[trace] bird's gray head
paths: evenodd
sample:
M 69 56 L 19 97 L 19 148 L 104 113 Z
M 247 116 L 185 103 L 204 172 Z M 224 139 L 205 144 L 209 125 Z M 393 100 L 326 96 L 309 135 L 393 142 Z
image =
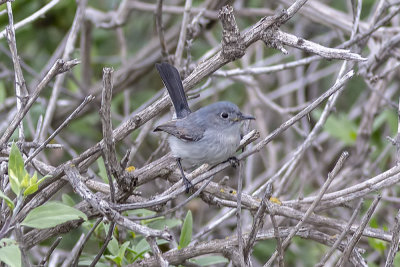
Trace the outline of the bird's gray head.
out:
M 217 102 L 204 107 L 198 110 L 199 115 L 206 120 L 208 125 L 217 125 L 226 128 L 230 126 L 240 126 L 240 122 L 244 120 L 249 120 L 256 119 L 252 116 L 243 114 L 236 105 L 230 102 L 226 101 L 220 101 L 222 102 Z

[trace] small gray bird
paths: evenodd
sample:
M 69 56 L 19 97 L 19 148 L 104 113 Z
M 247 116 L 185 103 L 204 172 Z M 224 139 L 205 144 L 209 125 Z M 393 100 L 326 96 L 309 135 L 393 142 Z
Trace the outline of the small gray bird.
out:
M 187 193 L 192 186 L 191 182 L 185 177 L 183 169 L 191 169 L 205 163 L 210 165 L 214 165 L 227 160 L 233 157 L 239 145 L 241 138 L 241 122 L 244 120 L 251 120 L 256 119 L 252 116 L 242 114 L 236 105 L 227 101 L 223 101 L 214 103 L 201 108 L 192 113 L 189 108 L 181 79 L 178 70 L 168 63 L 156 64 L 156 67 L 167 89 L 174 106 L 176 113 L 176 118 L 156 127 L 154 131 L 163 131 L 170 134 L 168 141 L 172 154 L 176 159 L 186 188 Z

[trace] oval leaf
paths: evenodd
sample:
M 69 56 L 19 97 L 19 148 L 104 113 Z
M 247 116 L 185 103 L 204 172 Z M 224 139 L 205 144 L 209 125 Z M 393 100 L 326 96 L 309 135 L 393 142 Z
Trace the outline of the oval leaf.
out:
M 8 170 L 9 176 L 12 172 L 13 178 L 18 181 L 13 181 L 13 179 L 10 179 L 12 190 L 13 190 L 15 194 L 19 195 L 21 188 L 20 190 L 20 185 L 26 173 L 25 169 L 24 168 L 24 161 L 22 156 L 16 144 L 12 143 L 11 149 L 9 157 Z
M 1 191 L 0 192 L 0 198 L 3 198 L 6 202 L 6 203 L 9 207 L 12 211 L 13 210 L 15 206 L 14 205 L 13 201 Z
M 178 248 L 179 249 L 181 249 L 187 247 L 191 241 L 192 235 L 192 228 L 193 220 L 191 211 L 189 210 L 185 218 L 182 228 L 180 238 L 180 242 Z
M 8 266 L 13 267 L 21 267 L 21 254 L 18 246 L 16 242 L 13 240 L 6 238 L 0 240 L 0 244 L 1 242 L 2 246 L 0 249 L 0 262 L 5 262 Z
M 87 216 L 82 212 L 74 208 L 58 202 L 49 202 L 45 204 L 34 209 L 30 212 L 21 224 L 21 225 L 28 226 L 34 228 L 43 229 L 53 227 L 57 225 L 71 220 L 81 219 L 87 220 Z

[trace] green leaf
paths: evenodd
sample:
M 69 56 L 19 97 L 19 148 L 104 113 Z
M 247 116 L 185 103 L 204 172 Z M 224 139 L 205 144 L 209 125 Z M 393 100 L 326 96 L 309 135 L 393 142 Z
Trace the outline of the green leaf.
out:
M 49 202 L 32 210 L 23 221 L 20 225 L 28 226 L 34 228 L 43 229 L 53 227 L 59 224 L 72 220 L 76 220 L 81 218 L 87 221 L 87 216 L 82 212 L 74 208 L 58 202 Z
M 378 239 L 372 238 L 368 238 L 368 241 L 369 245 L 377 251 L 383 254 L 386 249 L 386 242 L 383 241 Z
M 192 260 L 190 261 L 201 266 L 207 266 L 219 264 L 224 263 L 228 263 L 229 261 L 225 258 L 223 256 L 213 255 L 208 255 L 210 256 L 206 256 L 195 258 Z
M 347 145 L 351 145 L 355 143 L 357 136 L 357 126 L 354 122 L 350 120 L 344 114 L 340 114 L 337 116 L 331 115 L 326 122 L 324 129 L 332 136 L 338 139 Z
M 68 206 L 73 207 L 75 204 L 75 202 L 72 197 L 67 194 L 62 194 L 62 202 Z
M 0 240 L 0 244 L 1 242 L 2 246 L 0 249 L 0 262 L 4 262 L 6 264 L 11 267 L 21 267 L 21 254 L 19 248 L 17 244 L 14 240 L 6 238 L 4 238 Z
M 117 240 L 113 237 L 112 238 L 108 245 L 107 244 L 107 248 L 109 251 L 113 256 L 117 256 L 119 251 L 119 245 Z
M 26 196 L 34 193 L 38 190 L 38 186 L 49 176 L 44 176 L 42 179 L 38 180 L 37 173 L 36 171 L 35 171 L 33 176 L 29 179 L 29 185 L 24 191 L 24 196 Z
M 19 180 L 17 176 L 12 169 L 8 171 L 9 177 L 9 179 L 11 186 L 12 191 L 18 196 L 19 195 L 21 190 L 21 186 Z
M 157 213 L 155 212 L 150 210 L 144 209 L 139 209 L 135 210 L 129 210 L 124 212 L 125 215 L 126 213 L 126 216 L 133 216 L 144 217 L 151 216 Z
M 181 249 L 187 247 L 191 241 L 192 235 L 192 230 L 193 220 L 191 211 L 189 209 L 186 216 L 182 227 L 178 249 Z
M 122 260 L 125 256 L 125 252 L 127 248 L 130 244 L 130 241 L 127 241 L 123 243 L 120 248 L 118 254 L 118 255 Z
M 182 224 L 182 221 L 178 219 L 166 219 L 162 218 L 164 219 L 159 219 L 151 222 L 146 225 L 149 227 L 155 229 L 161 230 L 165 228 L 165 227 L 172 228 L 178 226 Z
M 8 170 L 9 178 L 10 176 L 11 187 L 13 191 L 18 196 L 21 190 L 21 184 L 24 177 L 27 173 L 25 169 L 24 168 L 24 161 L 22 156 L 16 144 L 12 143 L 9 159 Z
M 3 198 L 6 202 L 6 203 L 9 207 L 12 211 L 13 210 L 15 206 L 12 200 L 1 191 L 0 192 L 0 198 Z
M 34 185 L 30 185 L 26 190 L 25 188 L 23 195 L 26 196 L 27 196 L 34 193 L 38 190 L 38 185 L 36 184 L 32 184 Z

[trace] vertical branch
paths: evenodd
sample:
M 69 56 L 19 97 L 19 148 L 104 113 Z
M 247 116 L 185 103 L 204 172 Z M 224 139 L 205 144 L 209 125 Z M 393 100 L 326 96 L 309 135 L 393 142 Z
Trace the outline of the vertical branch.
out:
M 242 162 L 239 162 L 239 177 L 238 181 L 237 200 L 237 209 L 236 213 L 237 221 L 237 226 L 238 246 L 238 252 L 241 263 L 241 266 L 246 266 L 245 262 L 244 253 L 244 243 L 242 233 L 241 209 L 242 201 L 242 191 L 243 177 L 244 171 Z
M 18 242 L 21 253 L 23 267 L 30 267 L 31 265 L 29 258 L 27 254 L 27 251 L 24 245 L 23 240 L 23 234 L 21 228 L 21 226 L 17 223 L 15 226 L 16 241 Z M 10 2 L 6 3 L 9 4 L 9 3 Z
M 182 60 L 183 51 L 185 46 L 187 29 L 187 26 L 189 22 L 190 15 L 190 11 L 192 4 L 192 0 L 186 0 L 185 7 L 184 15 L 183 16 L 180 34 L 178 44 L 176 49 L 174 61 L 174 65 L 178 68 L 180 68 Z
M 168 59 L 168 52 L 165 39 L 164 36 L 164 28 L 162 20 L 162 12 L 163 0 L 157 0 L 157 6 L 155 14 L 156 25 L 157 31 L 159 38 L 161 50 L 162 58 L 165 61 L 169 60 Z
M 121 173 L 117 159 L 115 150 L 115 146 L 112 135 L 111 108 L 112 91 L 113 87 L 112 82 L 112 78 L 113 68 L 103 68 L 103 88 L 101 105 L 100 114 L 102 125 L 102 130 L 104 139 L 103 153 L 104 161 L 109 181 L 111 196 L 111 201 L 115 203 L 115 190 L 113 185 L 112 174 L 118 180 Z
M 250 260 L 250 257 L 251 251 L 254 245 L 258 231 L 262 228 L 264 221 L 265 212 L 267 208 L 267 202 L 271 196 L 272 194 L 272 185 L 268 183 L 267 189 L 266 187 L 267 192 L 264 196 L 261 202 L 260 207 L 254 217 L 250 233 L 245 243 L 245 246 L 243 252 L 244 260 L 247 264 Z
M 82 93 L 86 95 L 88 94 L 91 83 L 92 76 L 91 59 L 92 34 L 92 25 L 91 23 L 87 21 L 83 21 L 82 24 L 81 36 L 80 41 L 80 51 L 82 64 L 81 68 L 81 72 L 82 80 L 81 82 L 83 91 Z
M 17 102 L 17 113 L 21 112 L 25 105 L 26 98 L 28 94 L 24 77 L 22 71 L 18 56 L 16 42 L 14 25 L 13 18 L 12 7 L 11 2 L 7 2 L 7 11 L 9 20 L 9 24 L 6 28 L 6 36 L 12 57 L 13 64 L 14 68 L 15 78 L 15 87 Z M 22 120 L 19 126 L 19 137 L 20 141 L 24 141 L 24 132 Z

